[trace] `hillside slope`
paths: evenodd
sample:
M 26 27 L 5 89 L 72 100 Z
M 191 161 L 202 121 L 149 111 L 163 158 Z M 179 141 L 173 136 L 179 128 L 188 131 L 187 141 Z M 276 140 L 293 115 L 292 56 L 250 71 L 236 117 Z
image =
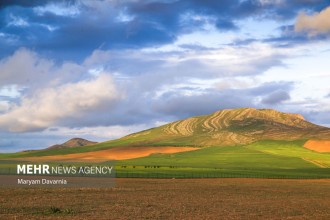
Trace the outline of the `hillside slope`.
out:
M 263 109 L 243 108 L 241 109 L 231 109 L 218 111 L 209 115 L 199 116 L 173 122 L 160 127 L 129 135 L 123 138 L 133 143 L 144 143 L 150 145 L 173 145 L 206 146 L 222 146 L 248 144 L 260 140 L 283 140 L 316 139 L 330 139 L 330 129 L 328 128 L 316 125 L 305 120 L 301 115 L 295 114 L 285 113 L 269 109 Z

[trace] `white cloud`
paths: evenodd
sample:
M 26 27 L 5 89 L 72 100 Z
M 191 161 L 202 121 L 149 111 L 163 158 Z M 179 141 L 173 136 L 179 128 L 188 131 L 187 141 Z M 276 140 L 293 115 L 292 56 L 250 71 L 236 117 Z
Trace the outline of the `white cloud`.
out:
M 109 51 L 99 50 L 94 50 L 92 54 L 88 57 L 85 59 L 84 64 L 87 65 L 91 66 L 96 65 L 102 65 L 107 62 L 111 59 L 111 53 Z
M 278 104 L 285 101 L 290 100 L 291 97 L 287 91 L 279 90 L 270 94 L 262 99 L 262 103 L 267 105 L 271 105 Z
M 45 77 L 49 71 L 53 68 L 54 64 L 53 62 L 45 59 L 42 59 L 35 53 L 23 48 L 15 52 L 13 55 L 1 60 L 0 63 L 1 74 L 0 75 L 0 86 L 11 84 L 16 84 L 20 85 L 33 84 L 35 80 L 39 81 Z
M 284 1 L 282 0 L 259 0 L 260 4 L 263 5 L 279 5 L 284 3 Z
M 45 28 L 49 31 L 52 32 L 58 29 L 58 27 L 52 25 L 44 24 L 39 24 L 40 26 Z
M 11 19 L 9 23 L 8 21 L 8 26 L 13 26 L 24 27 L 29 26 L 29 23 L 27 21 L 20 17 L 12 15 L 11 13 L 10 15 L 10 19 Z
M 19 38 L 17 35 L 11 34 L 0 32 L 0 39 L 3 44 L 8 45 L 12 45 L 16 43 L 18 43 L 16 42 L 20 39 Z
M 257 80 L 251 77 L 247 78 L 233 78 L 217 81 L 219 82 L 213 83 L 213 84 L 215 88 L 220 90 L 235 89 L 244 89 L 251 88 L 258 84 Z
M 0 101 L 0 113 L 8 111 L 10 109 L 10 105 L 8 101 Z
M 34 92 L 32 95 L 23 97 L 20 104 L 12 107 L 10 111 L 0 115 L 0 129 L 15 132 L 22 132 L 45 129 L 48 127 L 58 124 L 63 120 L 74 118 L 78 119 L 87 115 L 102 111 L 113 106 L 116 101 L 121 97 L 116 89 L 112 79 L 109 75 L 103 74 L 91 80 L 86 80 L 75 83 L 69 83 L 53 88 L 44 88 Z
M 89 75 L 85 70 L 86 66 L 70 62 L 65 62 L 61 65 L 57 65 L 51 60 L 41 57 L 36 53 L 30 50 L 23 48 L 18 50 L 12 55 L 4 59 L 0 60 L 0 67 L 1 71 L 0 78 L 0 90 L 1 86 L 16 85 L 32 90 L 42 87 L 46 87 L 55 86 L 62 83 L 73 81 L 77 81 L 84 77 L 84 75 Z
M 71 62 L 57 63 L 45 58 L 34 52 L 23 48 L 18 50 L 12 55 L 0 60 L 0 96 L 4 96 L 4 100 L 0 103 L 0 130 L 5 131 L 19 132 L 38 131 L 51 127 L 60 125 L 73 127 L 94 126 L 98 124 L 111 124 L 113 118 L 109 119 L 115 103 L 124 96 L 117 89 L 113 80 L 115 74 L 110 71 L 103 71 L 103 68 L 99 67 L 97 62 L 86 62 L 79 64 Z M 108 116 L 108 120 L 103 118 Z M 89 60 L 93 59 L 92 55 Z
M 116 18 L 116 20 L 120 22 L 124 22 L 124 23 L 132 21 L 134 18 L 135 17 L 129 14 L 125 11 L 120 11 Z
M 304 12 L 301 12 L 298 16 L 295 25 L 295 31 L 298 32 L 306 32 L 311 36 L 316 36 L 314 35 L 329 33 L 330 31 L 330 7 L 327 7 L 327 8 L 323 10 L 319 13 L 316 13 L 312 15 L 308 15 Z
M 60 3 L 54 4 L 56 3 L 51 3 L 45 6 L 39 6 L 34 8 L 34 12 L 39 15 L 43 15 L 46 13 L 51 13 L 59 16 L 74 17 L 75 17 L 80 14 L 80 13 L 79 9 L 77 5 Z
M 22 88 L 20 88 L 15 85 L 10 85 L 8 86 L 4 86 L 1 88 L 0 86 L 0 96 L 6 96 L 12 98 L 18 98 L 21 94 L 21 92 Z
M 233 89 L 242 90 L 258 86 L 268 79 L 258 80 L 260 76 L 265 74 L 274 67 L 282 67 L 275 70 L 285 72 L 283 60 L 299 54 L 296 48 L 277 48 L 265 43 L 252 43 L 244 46 L 224 46 L 220 48 L 207 48 L 197 51 L 190 50 L 165 52 L 133 50 L 114 50 L 108 51 L 96 50 L 80 64 L 70 62 L 59 64 L 43 58 L 32 52 L 24 49 L 17 51 L 14 55 L 0 61 L 0 66 L 4 74 L 0 76 L 0 82 L 4 85 L 17 85 L 26 88 L 14 102 L 10 103 L 10 107 L 2 106 L 4 112 L 0 119 L 0 129 L 15 132 L 39 131 L 48 128 L 58 127 L 81 128 L 91 128 L 99 126 L 129 126 L 145 123 L 149 124 L 157 120 L 165 121 L 175 119 L 182 116 L 185 109 L 178 113 L 173 112 L 161 111 L 162 106 L 166 106 L 171 94 L 178 94 L 177 100 L 173 103 L 173 109 L 181 104 L 182 99 L 187 99 L 192 106 L 197 104 L 195 97 L 205 97 L 208 93 L 216 95 L 211 100 L 227 106 L 236 107 L 232 102 L 226 102 L 230 96 L 227 91 Z M 202 111 L 196 111 L 192 113 L 204 113 L 219 107 L 215 106 Z M 111 73 L 111 77 L 103 72 Z M 122 95 L 125 90 L 125 99 Z M 252 100 L 245 104 L 251 104 Z
M 110 67 L 112 72 L 120 71 L 121 73 L 131 76 L 139 76 L 133 79 L 141 79 L 142 83 L 146 89 L 150 90 L 150 87 L 144 85 L 149 84 L 154 88 L 171 85 L 175 82 L 182 83 L 188 82 L 192 79 L 218 79 L 222 77 L 235 76 L 253 76 L 262 74 L 273 67 L 284 66 L 282 60 L 296 52 L 291 48 L 277 48 L 265 43 L 253 43 L 245 46 L 224 46 L 220 48 L 206 48 L 203 50 L 166 51 L 144 50 L 121 50 L 108 52 L 102 51 L 95 51 L 91 57 L 84 62 L 89 65 L 94 64 L 99 64 L 97 60 L 102 60 L 103 63 L 106 63 L 105 68 Z

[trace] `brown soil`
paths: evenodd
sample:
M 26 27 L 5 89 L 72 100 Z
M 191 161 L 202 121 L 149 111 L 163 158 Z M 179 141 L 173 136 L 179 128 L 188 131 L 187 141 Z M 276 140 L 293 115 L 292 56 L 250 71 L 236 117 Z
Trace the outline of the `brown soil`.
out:
M 117 147 L 112 149 L 97 151 L 80 153 L 63 155 L 45 156 L 40 157 L 36 157 L 20 158 L 20 159 L 26 159 L 34 161 L 86 161 L 84 160 L 93 161 L 99 161 L 118 160 L 122 160 L 143 157 L 148 156 L 152 154 L 160 153 L 165 154 L 169 154 L 194 150 L 198 150 L 200 148 L 184 147 Z
M 304 145 L 304 147 L 314 151 L 321 152 L 330 152 L 330 141 L 320 140 L 308 140 Z
M 224 219 L 316 219 L 330 219 L 330 180 L 283 180 L 261 179 L 117 179 L 115 188 L 40 188 L 0 188 L 0 219 L 112 219 Z M 51 212 L 51 206 L 58 208 L 58 212 Z

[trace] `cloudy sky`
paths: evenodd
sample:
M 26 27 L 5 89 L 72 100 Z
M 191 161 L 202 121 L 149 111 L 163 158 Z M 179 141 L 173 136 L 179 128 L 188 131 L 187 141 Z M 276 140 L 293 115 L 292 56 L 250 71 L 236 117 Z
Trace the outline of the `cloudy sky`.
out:
M 325 0 L 223 0 L 219 1 L 195 0 L 74 0 L 67 1 L 51 0 L 1 0 L 0 8 L 0 152 L 7 152 L 43 148 L 56 143 L 60 143 L 72 137 L 80 137 L 98 141 L 102 141 L 120 137 L 129 133 L 160 125 L 175 120 L 197 115 L 208 114 L 221 109 L 242 107 L 271 108 L 283 111 L 303 114 L 307 120 L 330 127 L 330 2 Z

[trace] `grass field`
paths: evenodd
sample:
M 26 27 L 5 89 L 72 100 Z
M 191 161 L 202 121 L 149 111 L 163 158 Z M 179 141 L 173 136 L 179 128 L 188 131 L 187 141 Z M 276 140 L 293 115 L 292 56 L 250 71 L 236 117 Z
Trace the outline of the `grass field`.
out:
M 124 179 L 117 179 L 115 188 L 51 188 L 28 188 L 20 188 L 10 189 L 0 188 L 0 219 L 12 220 L 19 219 L 227 219 L 325 219 L 330 219 L 329 207 L 330 203 L 330 180 L 283 180 L 261 179 Z
M 131 165 L 149 165 L 172 166 L 196 167 L 203 168 L 278 168 L 286 169 L 291 168 L 312 168 L 316 166 L 297 157 L 293 157 L 289 160 L 284 156 L 271 154 L 241 146 L 229 146 L 227 147 L 209 147 L 194 151 L 171 154 L 155 154 L 148 157 L 139 158 L 122 161 L 120 163 Z
M 172 177 L 179 178 L 185 177 L 189 178 L 198 177 L 202 178 L 213 177 L 232 177 L 277 178 L 330 178 L 330 171 L 329 167 L 330 157 L 330 153 L 319 153 L 303 148 L 303 141 L 293 141 L 289 142 L 279 141 L 262 141 L 250 145 L 242 146 L 214 147 L 205 148 L 195 151 L 185 152 L 173 154 L 157 154 L 147 157 L 118 161 L 117 164 L 117 171 L 119 176 L 130 177 Z
M 246 146 L 246 148 L 259 151 L 267 154 L 285 157 L 288 158 L 301 158 L 307 161 L 309 161 L 320 167 L 326 167 L 324 168 L 330 167 L 330 153 L 319 153 L 302 147 L 303 143 L 302 141 L 289 142 L 275 141 L 277 142 L 271 141 L 262 141 Z
M 266 178 L 330 178 L 330 153 L 320 153 L 312 151 L 303 147 L 304 141 L 260 141 L 249 145 L 220 147 L 205 147 L 198 150 L 171 154 L 155 154 L 145 157 L 125 160 L 115 161 L 116 173 L 116 177 L 165 178 L 209 178 L 224 177 L 222 178 L 235 177 Z M 12 167 L 14 171 L 17 161 L 13 161 L 11 157 L 3 158 L 0 168 Z M 104 148 L 105 143 L 102 143 L 99 148 Z M 31 152 L 35 154 L 44 152 Z M 140 147 L 136 147 L 137 151 Z

